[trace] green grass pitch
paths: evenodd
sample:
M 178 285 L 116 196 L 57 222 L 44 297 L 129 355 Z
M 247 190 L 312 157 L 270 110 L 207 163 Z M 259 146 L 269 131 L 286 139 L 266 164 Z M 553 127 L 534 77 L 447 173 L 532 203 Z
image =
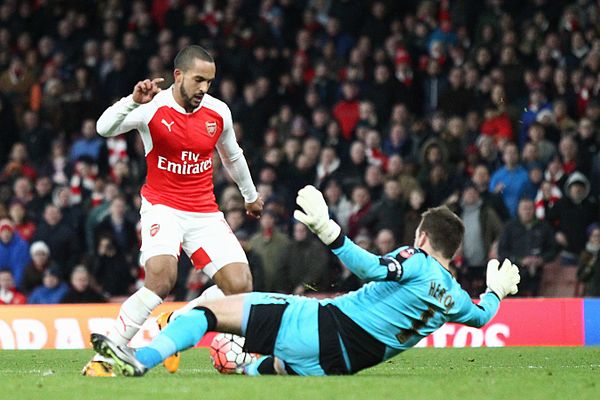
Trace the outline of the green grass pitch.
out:
M 0 399 L 42 399 L 46 400 L 129 399 L 175 400 L 190 399 L 300 399 L 307 400 L 330 399 L 479 399 L 542 399 L 547 400 L 570 399 L 600 399 L 600 347 L 576 348 L 537 347 L 537 348 L 413 349 L 381 365 L 353 376 L 307 378 L 303 377 L 249 377 L 220 375 L 211 367 L 207 349 L 194 349 L 183 354 L 182 364 L 179 373 L 170 375 L 160 366 L 142 378 L 87 378 L 79 375 L 81 368 L 93 353 L 87 350 L 0 351 Z

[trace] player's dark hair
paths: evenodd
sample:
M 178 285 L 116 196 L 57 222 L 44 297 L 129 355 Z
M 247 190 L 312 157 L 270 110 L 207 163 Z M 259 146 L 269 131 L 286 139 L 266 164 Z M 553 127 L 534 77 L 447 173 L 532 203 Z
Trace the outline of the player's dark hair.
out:
M 174 60 L 174 68 L 179 70 L 185 71 L 190 68 L 194 60 L 198 59 L 212 63 L 214 63 L 214 58 L 209 54 L 207 50 L 200 46 L 196 45 L 191 45 L 186 47 L 179 51 Z
M 445 206 L 439 206 L 441 207 L 431 208 L 423 213 L 421 223 L 419 228 L 421 232 L 426 232 L 432 248 L 440 253 L 444 258 L 451 259 L 459 247 L 463 239 L 464 231 L 464 225 L 460 218 Z

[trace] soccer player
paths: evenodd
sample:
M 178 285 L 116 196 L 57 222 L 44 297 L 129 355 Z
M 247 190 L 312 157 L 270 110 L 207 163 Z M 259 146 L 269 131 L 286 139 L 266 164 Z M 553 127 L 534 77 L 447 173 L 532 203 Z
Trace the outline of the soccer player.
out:
M 141 216 L 141 261 L 145 267 L 145 285 L 124 302 L 109 336 L 115 342 L 124 345 L 130 341 L 150 314 L 170 292 L 176 282 L 178 257 L 181 248 L 188 254 L 195 268 L 207 274 L 225 295 L 252 291 L 252 281 L 247 259 L 243 250 L 217 206 L 213 189 L 213 150 L 217 149 L 224 166 L 238 186 L 244 198 L 247 214 L 259 217 L 264 203 L 258 195 L 241 148 L 237 144 L 230 110 L 226 104 L 207 93 L 216 72 L 215 62 L 210 54 L 200 46 L 192 45 L 181 50 L 174 59 L 174 85 L 163 92 L 158 86 L 162 78 L 140 81 L 134 87 L 132 94 L 120 100 L 106 110 L 97 121 L 97 130 L 101 136 L 109 137 L 133 130 L 139 131 L 144 146 L 147 166 L 147 179 L 141 190 L 142 199 Z M 97 355 L 83 370 L 84 375 L 112 375 L 110 364 Z
M 322 375 L 351 374 L 379 363 L 411 347 L 449 321 L 481 328 L 496 314 L 501 300 L 507 295 L 516 293 L 519 280 L 518 268 L 507 259 L 501 264 L 492 259 L 487 266 L 487 289 L 478 304 L 474 304 L 449 271 L 450 260 L 462 241 L 464 228 L 461 220 L 445 207 L 432 208 L 425 212 L 417 229 L 414 247 L 404 246 L 380 257 L 359 247 L 341 233 L 340 227 L 329 218 L 327 206 L 320 192 L 311 185 L 299 190 L 297 203 L 303 210 L 295 210 L 294 217 L 309 227 L 359 278 L 373 281 L 356 291 L 332 299 L 320 300 L 303 297 L 264 293 L 243 294 L 206 302 L 173 320 L 148 346 L 135 350 L 114 343 L 100 334 L 91 335 L 95 350 L 114 359 L 116 368 L 125 375 L 139 376 L 175 352 L 194 346 L 208 330 L 214 330 L 246 336 L 245 351 L 266 355 L 243 368 L 246 375 L 275 374 Z

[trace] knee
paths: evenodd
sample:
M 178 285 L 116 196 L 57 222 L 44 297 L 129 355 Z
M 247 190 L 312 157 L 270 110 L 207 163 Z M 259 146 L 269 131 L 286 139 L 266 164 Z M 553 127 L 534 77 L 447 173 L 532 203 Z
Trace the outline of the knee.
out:
M 171 260 L 161 260 L 165 262 L 148 262 L 145 267 L 145 286 L 164 299 L 170 292 L 176 283 L 177 275 L 177 270 L 176 259 Z
M 235 294 L 251 292 L 253 290 L 252 277 L 249 268 L 245 268 L 234 274 L 229 274 L 226 279 L 222 279 L 218 286 L 222 290 L 225 295 L 231 295 Z
M 154 281 L 146 279 L 144 285 L 147 288 L 153 292 L 164 300 L 168 296 L 172 289 L 174 285 L 174 283 L 157 280 Z

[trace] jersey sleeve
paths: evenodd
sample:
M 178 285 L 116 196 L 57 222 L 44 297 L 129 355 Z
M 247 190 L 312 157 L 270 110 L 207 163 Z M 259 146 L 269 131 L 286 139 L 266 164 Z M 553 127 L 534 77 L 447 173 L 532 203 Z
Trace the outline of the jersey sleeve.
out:
M 216 145 L 217 150 L 222 161 L 223 165 L 231 177 L 236 183 L 246 203 L 251 203 L 257 200 L 258 193 L 252 179 L 247 162 L 243 154 L 243 151 L 236 140 L 230 109 L 227 108 L 223 120 L 223 131 Z
M 482 327 L 492 319 L 496 314 L 499 308 L 500 300 L 497 295 L 492 292 L 488 292 L 481 295 L 479 304 L 474 304 L 469 295 L 463 290 L 459 299 L 458 310 L 456 314 L 452 316 L 451 321 L 478 328 Z
M 96 126 L 97 131 L 101 136 L 106 137 L 116 136 L 134 129 L 140 130 L 143 119 L 143 108 L 140 108 L 140 104 L 133 101 L 133 96 L 131 95 L 123 98 L 105 110 L 98 120 Z
M 411 249 L 412 251 L 416 250 L 408 247 L 402 247 L 389 254 L 382 256 L 376 255 L 360 247 L 347 237 L 343 237 L 341 246 L 332 248 L 332 251 L 348 269 L 360 278 L 364 280 L 389 281 L 399 281 L 406 280 L 416 273 L 412 265 L 416 259 L 410 263 L 405 262 L 411 257 L 404 258 L 401 254 L 409 255 L 402 252 Z M 411 252 L 411 256 L 416 253 Z

